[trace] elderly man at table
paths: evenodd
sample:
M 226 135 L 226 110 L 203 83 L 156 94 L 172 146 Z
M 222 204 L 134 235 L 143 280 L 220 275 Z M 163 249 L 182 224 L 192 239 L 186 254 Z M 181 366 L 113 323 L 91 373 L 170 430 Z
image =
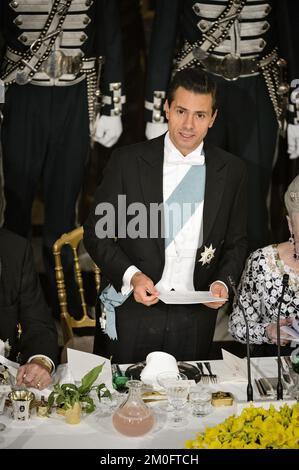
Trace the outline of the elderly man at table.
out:
M 52 381 L 52 376 L 58 356 L 58 349 L 57 334 L 54 322 L 44 300 L 37 274 L 35 270 L 32 252 L 28 241 L 0 227 L 0 339 L 4 342 L 7 356 L 12 360 L 16 360 L 22 364 L 17 372 L 16 384 L 42 389 L 48 386 Z

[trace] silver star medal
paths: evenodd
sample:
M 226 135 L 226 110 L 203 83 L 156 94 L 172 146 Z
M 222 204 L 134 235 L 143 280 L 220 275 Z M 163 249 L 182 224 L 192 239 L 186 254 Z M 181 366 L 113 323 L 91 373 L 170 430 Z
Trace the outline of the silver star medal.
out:
M 201 262 L 202 266 L 203 266 L 210 263 L 214 256 L 214 254 L 216 250 L 212 246 L 212 244 L 211 243 L 209 247 L 205 246 L 204 245 L 204 250 L 202 254 L 201 253 L 201 258 L 197 261 L 200 262 Z

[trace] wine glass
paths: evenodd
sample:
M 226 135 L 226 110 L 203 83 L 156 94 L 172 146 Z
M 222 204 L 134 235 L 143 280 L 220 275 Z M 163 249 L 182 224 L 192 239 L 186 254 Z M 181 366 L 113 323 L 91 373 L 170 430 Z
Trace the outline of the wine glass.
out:
M 182 409 L 186 406 L 189 390 L 189 382 L 187 378 L 184 374 L 173 372 L 164 372 L 157 375 L 157 381 L 164 389 L 166 393 L 168 401 L 169 406 L 167 410 L 168 411 L 172 412 L 169 418 L 169 424 L 173 427 L 179 427 L 183 426 L 187 424 L 187 420 L 182 413 Z
M 212 409 L 211 401 L 212 395 L 209 389 L 198 384 L 190 388 L 189 395 L 189 400 L 191 407 L 193 416 L 204 416 L 210 413 Z
M 173 371 L 165 371 L 160 373 L 156 376 L 156 380 L 157 384 L 164 390 L 162 391 L 166 393 L 166 387 L 167 383 L 170 379 L 179 380 L 188 380 L 187 376 L 184 374 L 179 372 Z M 173 407 L 169 401 L 168 399 L 167 403 L 164 403 L 160 405 L 160 409 L 167 412 L 171 412 L 173 411 Z

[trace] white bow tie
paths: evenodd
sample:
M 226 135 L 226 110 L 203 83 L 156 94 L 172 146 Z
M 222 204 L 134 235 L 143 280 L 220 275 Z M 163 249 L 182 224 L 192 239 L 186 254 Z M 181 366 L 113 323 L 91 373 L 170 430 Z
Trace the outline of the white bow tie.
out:
M 180 155 L 176 154 L 171 154 L 166 157 L 166 162 L 167 164 L 176 165 L 191 165 L 189 166 L 196 165 L 204 165 L 205 163 L 205 157 L 203 153 L 199 155 L 196 155 L 189 157 L 191 158 L 185 157 L 181 157 Z
M 199 147 L 192 152 L 186 156 L 183 156 L 179 151 L 174 145 L 171 140 L 168 132 L 165 137 L 165 163 L 173 165 L 190 165 L 188 166 L 197 165 L 205 165 L 205 158 L 203 150 L 203 141 Z

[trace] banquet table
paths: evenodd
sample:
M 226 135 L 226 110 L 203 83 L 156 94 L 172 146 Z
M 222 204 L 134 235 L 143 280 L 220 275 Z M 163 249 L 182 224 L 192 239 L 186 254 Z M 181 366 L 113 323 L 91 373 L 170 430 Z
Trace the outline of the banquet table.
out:
M 13 421 L 10 415 L 10 409 L 6 407 L 5 411 L 0 417 L 0 421 L 6 425 L 5 430 L 0 433 L 0 449 L 7 449 L 183 449 L 186 439 L 194 439 L 196 432 L 203 431 L 208 426 L 213 426 L 221 422 L 227 417 L 237 412 L 239 407 L 246 403 L 246 382 L 229 381 L 219 382 L 215 384 L 208 384 L 212 391 L 229 391 L 235 396 L 234 406 L 220 407 L 214 407 L 211 413 L 204 417 L 194 417 L 188 411 L 188 424 L 181 428 L 172 428 L 168 426 L 165 413 L 161 413 L 158 402 L 152 405 L 158 418 L 152 431 L 142 437 L 126 437 L 120 434 L 113 428 L 111 414 L 105 413 L 99 408 L 94 413 L 84 416 L 80 424 L 72 425 L 65 423 L 64 418 L 53 412 L 49 418 L 38 418 L 34 412 L 28 422 Z M 255 372 L 260 370 L 260 375 L 267 377 L 277 377 L 277 363 L 275 358 L 256 358 L 252 360 Z M 220 376 L 223 368 L 223 361 L 210 361 L 213 372 Z M 258 402 L 262 400 L 259 396 L 256 386 L 254 384 L 254 399 Z

